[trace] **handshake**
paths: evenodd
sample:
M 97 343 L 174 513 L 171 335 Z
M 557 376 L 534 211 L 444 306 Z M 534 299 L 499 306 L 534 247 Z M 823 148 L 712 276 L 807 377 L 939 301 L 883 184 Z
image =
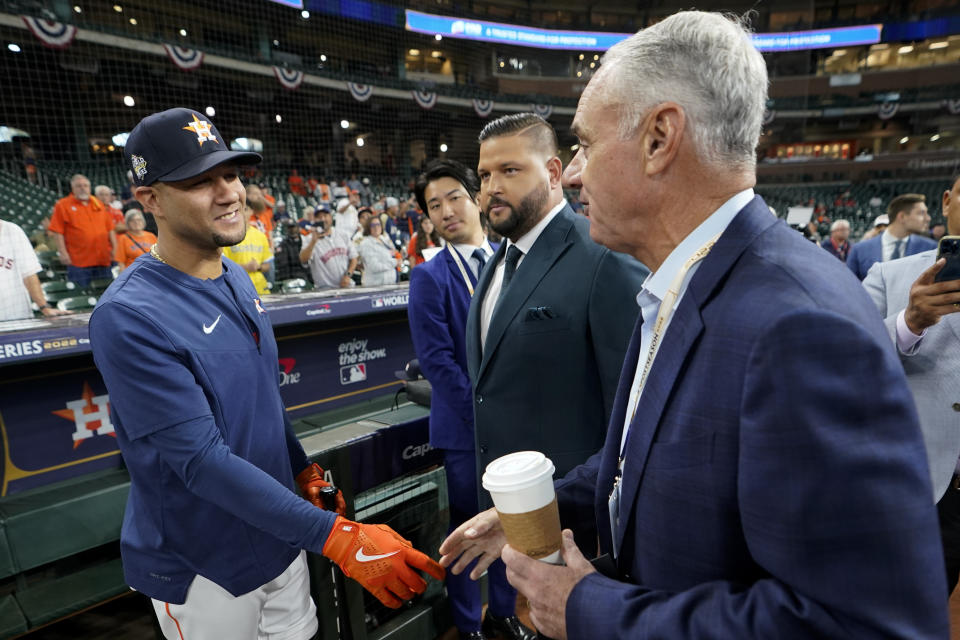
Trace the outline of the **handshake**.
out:
M 346 576 L 354 579 L 388 607 L 398 608 L 402 601 L 424 592 L 427 582 L 412 569 L 419 569 L 439 580 L 444 578 L 445 570 L 431 558 L 413 548 L 412 544 L 386 525 L 363 524 L 345 519 L 346 506 L 342 494 L 323 479 L 323 469 L 314 464 L 297 476 L 296 480 L 304 497 L 318 507 L 339 513 L 322 550 L 323 555 L 338 565 Z

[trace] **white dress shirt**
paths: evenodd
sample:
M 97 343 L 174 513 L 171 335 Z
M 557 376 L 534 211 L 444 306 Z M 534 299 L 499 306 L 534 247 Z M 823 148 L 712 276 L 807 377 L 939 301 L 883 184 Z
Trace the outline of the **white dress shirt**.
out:
M 632 417 L 643 391 L 641 380 L 653 336 L 653 329 L 662 301 L 674 279 L 689 259 L 712 238 L 723 233 L 741 209 L 754 198 L 753 189 L 747 189 L 736 194 L 705 220 L 678 245 L 656 271 L 649 274 L 636 298 L 643 318 L 641 329 L 641 340 L 637 365 L 626 412 L 621 441 L 621 455 L 625 445 Z M 663 344 L 670 325 L 670 318 L 681 302 L 689 283 L 703 261 L 699 261 L 691 266 L 680 286 L 675 304 L 667 317 L 659 343 Z
M 495 306 L 499 298 L 505 267 L 505 260 L 500 260 L 497 264 L 493 276 L 482 303 L 481 312 L 481 350 L 485 345 L 486 339 Z M 522 254 L 517 264 L 518 271 L 526 255 L 531 249 L 545 228 L 567 204 L 565 198 L 555 207 L 539 222 L 531 229 L 514 243 L 507 239 L 506 249 L 515 244 Z
M 489 260 L 494 253 L 491 246 L 487 240 L 484 240 L 483 244 L 478 247 L 474 245 L 466 244 L 454 244 L 454 247 L 463 259 L 469 266 L 476 280 L 479 275 L 479 265 L 473 257 L 473 252 L 478 248 L 482 250 Z
M 902 246 L 902 255 L 898 257 L 906 256 L 906 244 L 910 235 L 905 236 L 902 238 L 898 238 L 890 233 L 889 230 L 885 230 L 881 236 L 882 242 L 882 263 L 893 259 L 893 255 L 897 242 L 902 240 L 904 244 Z

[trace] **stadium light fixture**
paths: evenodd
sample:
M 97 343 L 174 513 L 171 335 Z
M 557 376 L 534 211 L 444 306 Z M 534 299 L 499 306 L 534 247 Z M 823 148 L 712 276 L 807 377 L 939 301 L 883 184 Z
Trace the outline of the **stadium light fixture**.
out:
M 321 62 L 325 62 L 327 61 L 327 57 L 325 54 L 321 54 L 320 57 Z
M 340 121 L 340 127 L 343 129 L 348 129 L 350 125 L 349 121 L 345 119 Z
M 898 49 L 898 54 L 902 55 L 905 54 L 912 52 L 914 48 L 913 45 L 905 45 L 907 46 L 903 46 Z
M 936 42 L 931 42 L 928 48 L 932 50 L 946 48 L 950 45 L 948 41 L 938 41 Z
M 579 54 L 579 60 L 584 60 L 584 54 L 580 53 L 582 54 Z
M 216 111 L 214 107 L 212 106 L 208 106 L 205 108 L 205 112 L 208 117 L 213 117 L 216 115 Z
M 446 153 L 448 150 L 448 146 L 446 143 L 442 143 L 440 146 L 440 150 L 442 153 Z
M 78 14 L 82 13 L 82 9 L 79 5 L 75 5 L 73 8 L 73 11 Z
M 442 57 L 442 52 L 440 51 L 436 51 L 436 50 L 431 52 L 431 57 L 436 58 L 438 58 Z
M 582 71 L 578 71 L 577 70 L 576 75 L 578 78 L 582 77 Z
M 131 107 L 135 106 L 135 101 L 133 97 L 129 95 L 125 95 L 123 98 L 123 102 L 127 107 Z
M 442 35 L 438 33 L 434 36 L 436 41 L 441 41 L 442 39 Z
M 273 40 L 273 44 L 275 47 L 279 47 L 280 45 L 279 41 L 276 39 Z
M 409 49 L 409 55 L 413 56 L 415 57 L 420 55 L 420 50 L 418 49 L 412 48 L 414 49 Z
M 113 4 L 113 10 L 118 13 L 122 13 L 123 9 L 121 5 L 119 5 L 115 4 L 114 6 Z
M 930 142 L 935 142 L 939 140 L 940 140 L 941 136 L 939 133 L 937 133 L 930 137 Z
M 356 139 L 356 143 L 357 147 L 363 147 L 364 145 L 364 140 L 361 136 Z
M 909 141 L 909 137 L 908 136 L 904 136 L 899 140 L 900 144 L 905 144 Z
M 182 37 L 186 37 L 187 35 L 187 30 L 182 28 L 179 31 L 179 35 Z
M 136 26 L 137 24 L 137 20 L 134 18 L 130 18 L 129 21 L 131 25 Z
M 591 62 L 589 66 L 592 69 L 594 69 L 596 64 L 595 62 Z
M 8 50 L 14 53 L 20 53 L 22 50 L 20 46 L 18 44 L 14 43 L 9 43 L 7 46 Z
M 282 122 L 282 117 L 280 114 L 276 114 L 275 116 L 275 120 L 278 124 Z
M 302 10 L 300 15 L 302 19 L 307 20 L 310 18 L 310 12 L 306 10 Z
M 594 61 L 598 61 L 599 60 L 599 56 L 598 54 L 594 54 L 593 59 Z

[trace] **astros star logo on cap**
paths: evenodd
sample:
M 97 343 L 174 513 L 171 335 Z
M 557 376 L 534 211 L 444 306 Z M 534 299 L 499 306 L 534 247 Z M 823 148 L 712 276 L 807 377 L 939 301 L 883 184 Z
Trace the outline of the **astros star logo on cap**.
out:
M 199 145 L 202 146 L 205 141 L 212 141 L 216 143 L 218 142 L 217 138 L 211 134 L 211 123 L 207 121 L 198 119 L 194 113 L 193 116 L 193 121 L 190 122 L 182 129 L 192 131 L 197 134 L 197 140 Z

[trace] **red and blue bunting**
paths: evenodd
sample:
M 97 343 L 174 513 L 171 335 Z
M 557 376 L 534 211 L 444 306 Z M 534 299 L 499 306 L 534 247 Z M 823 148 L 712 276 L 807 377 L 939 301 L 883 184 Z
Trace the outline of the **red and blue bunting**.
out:
M 420 89 L 411 91 L 412 96 L 420 107 L 428 110 L 433 108 L 437 102 L 437 95 L 435 92 L 431 92 Z
M 472 101 L 475 112 L 479 117 L 484 118 L 488 117 L 492 111 L 494 106 L 494 100 L 478 99 L 474 98 Z
M 552 114 L 553 109 L 552 105 L 535 104 L 531 105 L 531 106 L 534 113 L 540 116 L 545 119 L 549 119 Z
M 285 89 L 292 90 L 296 90 L 302 84 L 304 77 L 303 71 L 288 69 L 276 66 L 273 66 L 273 71 L 276 78 Z
M 45 47 L 55 49 L 65 49 L 71 44 L 75 37 L 77 32 L 77 27 L 53 21 L 34 18 L 26 16 L 20 16 L 27 27 L 33 34 Z
M 170 60 L 182 71 L 191 71 L 197 69 L 202 65 L 204 57 L 204 52 L 194 49 L 186 48 L 168 44 L 162 44 Z
M 346 82 L 350 93 L 355 100 L 359 102 L 365 102 L 372 96 L 374 87 L 371 85 L 348 82 Z

